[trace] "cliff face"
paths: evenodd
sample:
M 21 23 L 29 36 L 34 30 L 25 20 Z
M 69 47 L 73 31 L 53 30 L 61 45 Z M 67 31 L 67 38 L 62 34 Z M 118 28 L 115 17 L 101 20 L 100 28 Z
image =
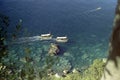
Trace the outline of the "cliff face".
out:
M 106 66 L 104 70 L 103 76 L 102 76 L 101 80 L 120 80 L 120 0 L 118 0 L 118 2 L 116 8 L 115 17 L 113 26 L 113 30 L 110 41 L 109 50 L 109 55 L 108 60 L 106 64 Z

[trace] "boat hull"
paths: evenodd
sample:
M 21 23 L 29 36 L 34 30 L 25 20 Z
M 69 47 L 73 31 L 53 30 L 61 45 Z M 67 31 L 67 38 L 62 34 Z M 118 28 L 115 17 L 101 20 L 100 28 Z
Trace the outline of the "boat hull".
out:
M 40 35 L 40 40 L 51 40 L 52 38 L 52 36 L 48 37 L 41 37 Z
M 57 39 L 56 38 L 56 42 L 59 42 L 64 43 L 68 42 L 68 39 L 63 40 Z

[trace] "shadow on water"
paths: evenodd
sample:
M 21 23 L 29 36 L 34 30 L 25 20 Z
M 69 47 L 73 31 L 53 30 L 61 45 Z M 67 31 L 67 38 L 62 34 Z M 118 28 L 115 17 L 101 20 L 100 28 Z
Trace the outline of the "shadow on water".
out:
M 67 49 L 67 48 L 61 45 L 59 45 L 59 50 L 61 51 L 57 54 L 60 56 L 62 56 Z

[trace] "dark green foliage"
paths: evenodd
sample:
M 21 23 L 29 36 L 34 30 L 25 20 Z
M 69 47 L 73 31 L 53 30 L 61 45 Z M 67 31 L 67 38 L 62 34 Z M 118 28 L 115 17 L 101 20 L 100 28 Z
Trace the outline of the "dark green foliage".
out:
M 59 60 L 60 59 L 56 56 L 46 56 L 45 60 L 46 58 L 46 65 L 43 70 L 42 68 L 39 73 L 39 76 L 41 79 L 47 77 L 48 75 L 47 74 L 49 73 L 47 73 L 49 69 L 51 69 L 55 62 Z
M 47 56 L 46 59 L 46 66 L 47 64 L 46 69 L 50 69 L 52 66 L 58 59 L 55 55 L 55 57 L 53 56 Z
M 34 71 L 35 73 L 34 69 L 34 65 L 33 67 L 30 63 L 27 63 L 23 66 L 25 67 L 21 70 L 20 75 L 20 76 L 22 79 L 23 80 L 26 78 L 28 80 L 34 80 L 35 76 L 35 75 Z
M 0 61 L 1 63 L 1 58 L 6 55 L 7 55 L 8 52 L 7 47 L 8 46 L 7 41 L 8 35 L 7 37 L 8 33 L 7 35 L 7 29 L 10 23 L 9 17 L 2 14 L 0 14 Z M 20 21 L 18 23 L 15 28 L 15 32 L 13 33 L 11 38 L 16 39 L 18 35 L 19 31 L 20 33 L 22 22 L 21 18 Z
M 15 64 L 10 64 L 12 65 L 7 66 L 1 63 L 0 64 L 0 68 L 1 66 L 0 73 L 0 80 L 3 80 L 1 79 L 6 80 L 6 79 L 9 80 L 14 80 L 18 78 L 18 72 L 16 68 L 15 69 Z
M 3 56 L 5 58 L 7 58 L 8 53 L 9 55 L 8 49 L 7 38 L 8 40 L 7 28 L 9 27 L 9 23 L 10 23 L 9 17 L 6 16 L 2 14 L 0 14 L 0 80 L 14 80 L 18 79 L 18 77 L 19 73 L 17 69 L 19 69 L 15 67 L 18 66 L 14 63 L 10 61 L 10 62 L 6 63 L 5 64 L 2 60 Z M 21 25 L 21 20 L 17 25 L 16 29 L 15 27 L 16 31 L 14 34 L 16 37 L 17 31 L 20 31 Z
M 19 34 L 22 29 L 22 21 L 21 18 L 15 27 L 15 30 L 13 34 L 12 32 L 12 37 L 13 39 L 17 39 L 17 38 Z
M 7 55 L 8 51 L 7 53 L 7 46 L 6 42 L 7 36 L 7 28 L 9 25 L 9 17 L 8 17 L 4 15 L 0 14 L 0 61 L 1 63 L 1 58 L 6 55 Z

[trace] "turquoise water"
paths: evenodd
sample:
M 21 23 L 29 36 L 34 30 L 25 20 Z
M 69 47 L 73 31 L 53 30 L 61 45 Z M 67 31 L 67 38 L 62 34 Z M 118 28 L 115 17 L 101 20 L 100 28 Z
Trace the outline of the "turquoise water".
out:
M 60 71 L 58 70 L 62 68 L 60 67 L 57 66 L 61 66 L 64 68 L 63 66 L 67 66 L 68 69 L 75 67 L 76 68 L 80 68 L 87 66 L 92 63 L 93 60 L 99 58 L 103 58 L 107 57 L 107 55 L 108 43 L 112 28 L 113 19 L 114 17 L 114 13 L 116 2 L 115 0 L 104 1 L 100 0 L 90 0 L 92 1 L 86 0 L 76 0 L 72 1 L 66 0 L 39 0 L 41 1 L 35 0 L 25 0 L 27 1 L 22 0 L 16 1 L 18 0 L 10 0 L 12 1 L 6 0 L 1 0 L 0 3 L 0 12 L 10 17 L 10 21 L 9 34 L 10 34 L 14 31 L 13 28 L 19 20 L 20 19 L 22 19 L 23 23 L 22 24 L 22 28 L 23 28 L 19 38 L 24 37 L 31 37 L 39 35 L 43 33 L 47 33 L 51 32 L 54 36 L 53 37 L 61 36 L 65 36 L 67 35 L 69 39 L 68 43 L 58 43 L 61 49 L 61 54 L 56 56 L 59 57 L 60 61 L 54 64 L 53 68 L 57 71 Z M 21 65 L 24 61 L 24 56 L 26 56 L 25 51 L 24 51 L 26 47 L 31 49 L 31 51 L 29 55 L 33 60 L 36 64 L 34 65 L 44 67 L 42 66 L 46 65 L 45 60 L 45 59 L 48 53 L 49 48 L 51 41 L 33 41 L 35 42 L 29 41 L 31 42 L 26 42 L 18 44 L 15 44 L 9 45 L 10 54 L 8 55 L 8 59 L 4 59 L 6 63 L 7 62 L 11 61 L 17 63 L 15 64 Z M 96 8 L 102 8 L 100 9 L 96 10 L 98 9 Z M 9 43 L 11 43 L 10 40 Z

